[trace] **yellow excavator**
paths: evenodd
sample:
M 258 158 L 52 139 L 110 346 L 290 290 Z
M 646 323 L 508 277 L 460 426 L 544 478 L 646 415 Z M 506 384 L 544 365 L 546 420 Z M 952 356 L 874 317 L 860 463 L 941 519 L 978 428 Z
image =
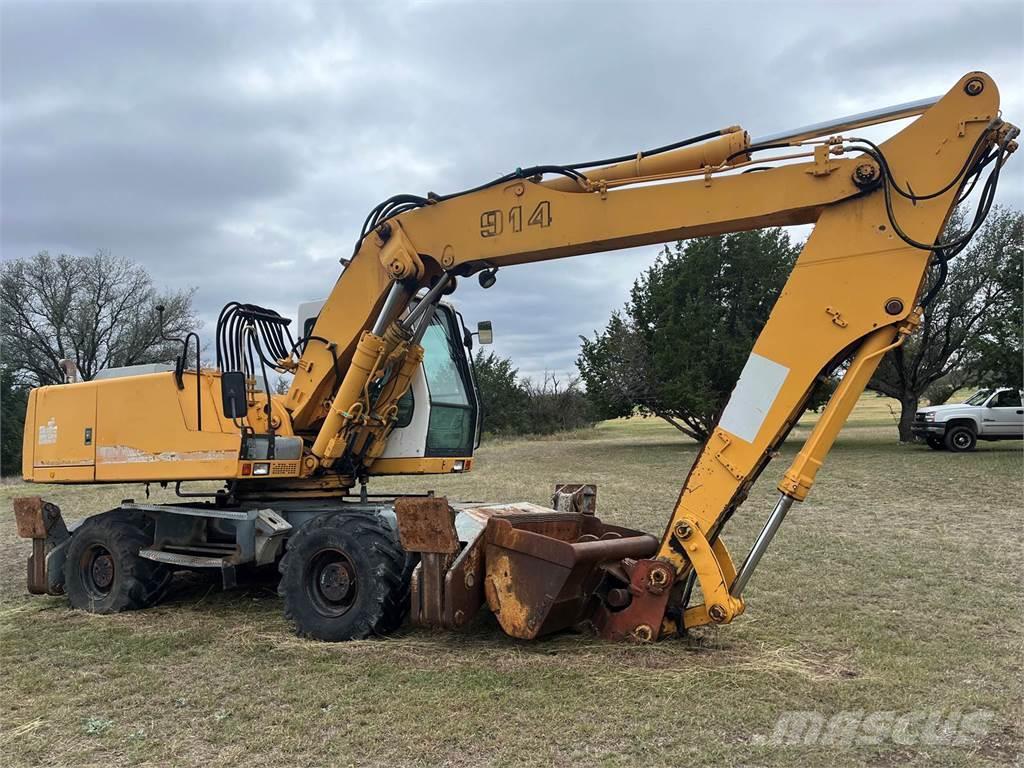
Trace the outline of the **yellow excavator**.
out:
M 526 167 L 459 193 L 394 196 L 373 208 L 329 298 L 293 337 L 288 320 L 265 308 L 235 302 L 224 307 L 216 327 L 216 366 L 203 365 L 198 336 L 184 337 L 176 365 L 113 370 L 93 380 L 34 389 L 29 397 L 24 438 L 24 479 L 34 483 L 175 483 L 181 504 L 125 503 L 69 528 L 57 507 L 33 496 L 14 502 L 19 534 L 34 541 L 28 569 L 30 592 L 67 595 L 73 607 L 101 613 L 146 607 L 159 600 L 175 570 L 213 568 L 230 587 L 240 565 L 279 566 L 285 612 L 301 635 L 338 641 L 391 631 L 408 618 L 419 625 L 458 629 L 486 606 L 509 635 L 525 639 L 583 625 L 610 639 L 658 640 L 705 624 L 728 624 L 744 611 L 743 591 L 793 502 L 804 501 L 835 438 L 883 356 L 912 333 L 945 279 L 948 261 L 964 248 L 991 208 L 1001 168 L 1016 146 L 1017 128 L 1001 119 L 997 86 L 987 74 L 972 71 L 943 95 L 753 139 L 736 125 L 635 154 L 574 164 Z M 760 227 L 815 225 L 747 361 L 726 407 L 689 473 L 661 538 L 599 520 L 594 485 L 557 485 L 551 509 L 529 504 L 458 504 L 433 495 L 384 497 L 367 492 L 370 476 L 470 472 L 481 419 L 468 351 L 473 335 L 445 299 L 462 277 L 492 288 L 499 268 Z M 778 480 L 779 500 L 739 568 L 723 543 L 723 530 L 804 410 L 818 381 L 838 375 L 839 384 L 796 458 Z M 943 228 L 954 206 L 969 198 L 978 207 L 966 234 L 944 241 Z M 857 135 L 866 126 L 914 118 L 881 144 Z M 287 395 L 271 395 L 270 370 L 293 375 Z M 186 489 L 187 481 L 224 481 L 216 492 Z

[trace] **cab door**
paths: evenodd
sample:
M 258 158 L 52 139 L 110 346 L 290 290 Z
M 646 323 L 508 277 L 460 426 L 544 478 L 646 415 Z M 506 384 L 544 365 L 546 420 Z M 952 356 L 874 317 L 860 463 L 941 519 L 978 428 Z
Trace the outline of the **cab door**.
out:
M 381 456 L 384 460 L 408 458 L 443 459 L 467 459 L 472 457 L 476 445 L 479 409 L 475 386 L 459 321 L 450 306 L 441 303 L 438 307 L 421 343 L 424 349 L 424 362 L 412 378 L 410 389 L 399 402 L 398 421 Z M 378 471 L 388 464 L 376 464 Z
M 1024 437 L 1024 408 L 1020 392 L 1015 390 L 1003 390 L 995 394 L 988 402 L 984 415 L 986 431 L 990 431 L 993 436 L 1008 437 Z

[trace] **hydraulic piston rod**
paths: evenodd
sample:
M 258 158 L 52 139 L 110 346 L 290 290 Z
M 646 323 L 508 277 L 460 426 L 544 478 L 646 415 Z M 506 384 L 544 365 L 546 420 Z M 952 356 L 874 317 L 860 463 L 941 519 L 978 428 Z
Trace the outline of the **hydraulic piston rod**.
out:
M 740 597 L 742 592 L 781 524 L 794 501 L 793 497 L 781 493 L 779 500 L 758 536 L 730 588 L 730 594 L 734 597 Z
M 752 146 L 790 142 L 795 142 L 826 135 L 855 129 L 886 122 L 920 115 L 939 101 L 941 97 L 936 96 L 847 116 L 759 137 L 751 141 Z
M 432 317 L 434 307 L 453 278 L 449 273 L 444 273 L 438 280 L 436 284 L 427 292 L 403 322 L 403 326 L 406 330 L 411 332 L 416 326 L 417 321 L 426 313 L 429 311 Z
M 400 312 L 413 293 L 406 284 L 401 281 L 395 281 L 392 285 L 384 305 L 373 326 L 372 333 L 377 336 L 382 336 L 395 315 Z

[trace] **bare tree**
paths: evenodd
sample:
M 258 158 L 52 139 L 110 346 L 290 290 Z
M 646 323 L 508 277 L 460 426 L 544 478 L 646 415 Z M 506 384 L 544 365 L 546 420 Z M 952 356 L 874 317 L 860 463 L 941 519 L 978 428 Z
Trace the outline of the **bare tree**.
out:
M 176 343 L 162 340 L 155 305 L 164 304 L 164 334 L 179 337 L 199 326 L 192 305 L 193 290 L 159 294 L 145 269 L 124 258 L 100 252 L 88 257 L 56 256 L 42 252 L 33 257 L 5 262 L 0 271 L 0 304 L 4 316 L 0 336 L 5 366 L 23 383 L 37 385 L 63 382 L 60 360 L 69 359 L 75 363 L 82 378 L 90 380 L 103 368 L 174 359 L 181 349 Z
M 292 376 L 288 375 L 279 375 L 276 379 L 273 385 L 273 390 L 274 394 L 285 395 L 289 392 L 292 382 Z
M 570 378 L 567 384 L 563 384 L 555 373 L 545 372 L 542 381 L 538 383 L 528 378 L 521 379 L 520 384 L 526 395 L 524 410 L 526 431 L 538 434 L 551 434 L 559 432 L 591 427 L 598 419 L 590 402 L 579 386 L 580 382 L 578 378 Z
M 902 345 L 885 357 L 868 387 L 900 401 L 899 433 L 901 442 L 913 441 L 912 423 L 922 395 L 929 393 L 937 401 L 947 399 L 956 389 L 976 380 L 981 356 L 979 341 L 989 335 L 994 323 L 1004 323 L 1013 286 L 1005 277 L 1008 270 L 1019 269 L 1015 262 L 1021 259 L 1021 213 L 994 207 L 987 220 L 969 247 L 949 263 L 948 275 L 943 287 L 932 304 L 926 310 L 920 328 Z M 951 221 L 952 239 L 963 226 L 963 218 L 957 217 Z

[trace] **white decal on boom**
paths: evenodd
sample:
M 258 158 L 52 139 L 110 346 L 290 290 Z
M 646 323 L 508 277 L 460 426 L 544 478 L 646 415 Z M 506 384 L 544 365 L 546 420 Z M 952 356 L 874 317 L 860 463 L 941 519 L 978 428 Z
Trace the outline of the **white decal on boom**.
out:
M 775 400 L 789 372 L 789 368 L 753 352 L 748 359 L 736 384 L 720 420 L 719 427 L 741 439 L 750 443 L 754 442 L 768 412 Z

